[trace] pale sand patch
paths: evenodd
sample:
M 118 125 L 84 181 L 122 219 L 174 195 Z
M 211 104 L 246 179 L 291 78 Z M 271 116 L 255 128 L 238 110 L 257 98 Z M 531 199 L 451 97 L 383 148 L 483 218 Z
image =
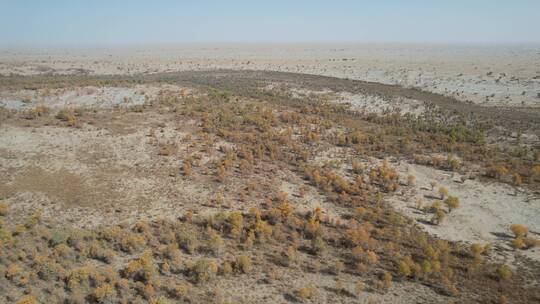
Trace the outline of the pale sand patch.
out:
M 402 97 L 391 97 L 391 98 L 372 95 L 358 94 L 353 94 L 345 92 L 338 93 L 338 98 L 332 100 L 332 102 L 349 104 L 351 105 L 351 109 L 359 112 L 380 114 L 389 113 L 393 113 L 410 114 L 418 116 L 425 112 L 424 102 L 418 100 Z
M 540 238 L 540 199 L 538 195 L 522 189 L 516 190 L 511 186 L 497 182 L 485 182 L 467 179 L 463 183 L 459 174 L 413 164 L 402 164 L 399 169 L 405 177 L 409 174 L 416 175 L 416 185 L 403 196 L 393 196 L 389 200 L 395 207 L 406 215 L 414 219 L 428 232 L 441 238 L 453 241 L 461 241 L 469 243 L 492 243 L 497 250 L 498 257 L 512 262 L 514 250 L 509 245 L 512 235 L 509 229 L 510 224 L 522 224 L 529 228 L 532 237 Z M 440 195 L 436 192 L 441 186 L 446 187 L 450 195 L 458 197 L 460 201 L 460 207 L 450 212 L 440 225 L 432 225 L 427 222 L 431 219 L 432 215 L 420 211 L 415 207 L 417 198 L 422 198 L 425 205 L 431 205 Z M 540 262 L 540 248 L 516 251 Z M 430 181 L 437 181 L 434 191 L 431 191 Z
M 167 91 L 185 94 L 190 90 L 172 85 L 161 85 L 157 86 L 149 85 L 136 85 L 132 87 L 95 87 L 91 86 L 66 88 L 49 90 L 32 90 L 4 91 L 0 92 L 0 106 L 7 108 L 7 109 L 20 110 L 37 106 L 46 106 L 52 108 L 78 108 L 76 107 L 90 108 L 99 107 L 97 108 L 127 107 L 137 105 L 142 105 L 155 99 L 160 92 Z

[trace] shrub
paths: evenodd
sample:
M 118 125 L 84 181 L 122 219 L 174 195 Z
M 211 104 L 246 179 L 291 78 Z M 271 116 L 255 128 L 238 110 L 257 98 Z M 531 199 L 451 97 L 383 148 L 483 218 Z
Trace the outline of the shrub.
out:
M 222 184 L 225 181 L 226 175 L 225 167 L 223 166 L 219 166 L 216 172 L 216 177 L 217 181 L 221 182 Z
M 460 204 L 459 200 L 458 198 L 453 196 L 449 196 L 444 202 L 448 207 L 450 211 L 451 211 L 458 208 Z
M 313 253 L 318 254 L 322 253 L 325 249 L 325 243 L 322 237 L 321 236 L 317 236 L 311 240 L 311 249 Z
M 510 230 L 513 232 L 516 237 L 516 238 L 525 237 L 526 237 L 529 231 L 528 228 L 522 225 L 518 224 L 513 224 L 510 226 Z
M 424 203 L 423 199 L 419 197 L 419 198 L 416 199 L 416 209 L 418 210 L 422 210 L 423 208 Z
M 177 299 L 180 299 L 184 297 L 188 294 L 190 287 L 191 286 L 187 283 L 177 283 L 179 284 L 174 284 L 169 288 L 168 293 L 173 297 Z
M 142 248 L 145 245 L 146 241 L 144 237 L 140 235 L 136 235 L 129 233 L 127 233 L 120 241 L 120 247 L 124 252 L 131 253 L 135 252 Z
M 438 191 L 439 195 L 441 196 L 441 200 L 445 198 L 448 194 L 448 189 L 444 187 L 440 187 Z
M 446 215 L 444 211 L 441 209 L 436 209 L 436 210 L 432 218 L 432 223 L 436 225 L 442 224 L 441 223 L 444 219 Z
M 345 266 L 343 262 L 339 260 L 336 260 L 332 266 L 331 271 L 333 273 L 336 275 L 338 275 L 343 271 L 344 267 Z
M 540 240 L 531 238 L 524 238 L 525 248 L 531 248 L 535 247 L 540 246 Z
M 218 270 L 218 268 L 217 264 L 213 261 L 212 261 L 205 259 L 199 259 L 192 268 L 191 271 L 192 273 L 195 277 L 197 282 L 204 282 L 214 278 Z
M 18 265 L 16 264 L 11 264 L 10 267 L 9 265 L 5 271 L 5 277 L 12 280 L 19 274 L 21 273 L 23 269 Z
M 244 255 L 240 255 L 236 257 L 235 266 L 238 272 L 239 271 L 243 273 L 248 273 L 251 269 L 251 259 L 248 257 Z
M 26 295 L 22 297 L 15 303 L 18 304 L 38 304 L 38 302 L 34 296 L 30 295 Z
M 192 169 L 191 164 L 190 162 L 186 161 L 184 161 L 182 169 L 184 175 L 186 176 L 190 176 L 191 174 Z
M 195 252 L 197 249 L 198 245 L 198 241 L 196 235 L 194 231 L 190 231 L 182 230 L 178 236 L 179 244 L 180 242 L 181 247 L 189 253 L 191 254 Z
M 208 242 L 208 246 L 211 252 L 212 251 L 216 255 L 220 253 L 223 247 L 224 243 L 223 239 L 222 238 L 217 232 L 213 231 L 210 234 L 210 236 Z
M 162 296 L 161 296 L 157 298 L 150 298 L 149 303 L 150 304 L 172 304 L 166 297 Z
M 73 111 L 69 109 L 61 109 L 56 115 L 55 117 L 60 120 L 64 121 L 68 123 L 68 125 L 74 125 L 76 122 L 76 118 Z
M 355 291 L 357 296 L 359 297 L 362 293 L 363 292 L 365 287 L 363 282 L 359 281 L 355 284 Z
M 163 156 L 170 156 L 176 153 L 178 148 L 176 144 L 174 143 L 160 143 L 159 146 L 158 155 Z
M 116 293 L 113 287 L 109 284 L 104 284 L 100 286 L 96 288 L 95 288 L 92 294 L 93 299 L 98 303 L 111 303 L 115 297 Z
M 486 251 L 486 247 L 488 246 L 483 246 L 480 244 L 472 244 L 470 248 L 472 256 L 476 259 L 481 259 L 481 255 Z
M 228 220 L 228 221 L 230 225 L 230 232 L 231 236 L 236 237 L 240 236 L 242 232 L 244 226 L 243 221 L 243 216 L 240 212 L 234 212 L 229 215 Z
M 515 186 L 521 186 L 522 182 L 522 178 L 520 174 L 518 173 L 513 173 L 512 178 L 513 178 L 513 182 Z
M 392 276 L 389 272 L 385 271 L 382 276 L 382 281 L 384 285 L 382 285 L 386 288 L 390 288 L 392 285 Z
M 9 211 L 9 207 L 6 203 L 2 202 L 0 202 L 0 216 L 5 216 L 7 215 Z
M 497 274 L 499 279 L 505 281 L 510 280 L 513 274 L 511 270 L 508 266 L 504 265 L 501 265 L 497 270 Z
M 407 183 L 410 187 L 411 186 L 415 185 L 416 181 L 416 176 L 412 175 L 408 175 L 407 179 Z
M 231 263 L 227 261 L 224 261 L 222 267 L 222 271 L 223 275 L 227 276 L 231 274 L 233 270 Z
M 400 261 L 398 264 L 398 275 L 403 277 L 407 277 L 412 275 L 411 267 L 408 265 L 410 264 L 405 261 Z
M 24 118 L 29 119 L 29 120 L 36 119 L 40 117 L 42 117 L 48 114 L 50 110 L 48 107 L 44 106 L 36 106 L 35 108 L 27 109 L 24 113 Z
M 143 285 L 141 292 L 146 299 L 151 299 L 155 296 L 156 292 L 154 287 L 152 284 L 148 283 Z
M 126 266 L 123 271 L 124 276 L 129 278 L 133 278 L 135 280 L 146 282 L 150 281 L 156 272 L 155 267 L 153 263 L 151 251 L 147 250 L 138 258 L 130 261 Z
M 309 299 L 313 297 L 315 289 L 313 287 L 309 286 L 305 287 L 303 287 L 297 290 L 295 293 L 298 298 L 302 300 Z
M 516 238 L 511 241 L 511 246 L 516 249 L 521 249 L 525 247 L 525 241 L 521 238 Z

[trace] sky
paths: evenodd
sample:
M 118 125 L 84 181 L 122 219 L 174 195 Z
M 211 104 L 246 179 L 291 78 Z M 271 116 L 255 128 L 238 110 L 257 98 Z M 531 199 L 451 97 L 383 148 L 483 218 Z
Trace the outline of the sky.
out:
M 300 42 L 420 43 L 540 43 L 540 0 L 380 0 L 376 1 L 346 0 L 321 1 L 317 0 L 264 0 L 183 1 L 161 0 L 0 0 L 0 47 L 27 46 L 74 46 L 232 42 L 255 43 Z

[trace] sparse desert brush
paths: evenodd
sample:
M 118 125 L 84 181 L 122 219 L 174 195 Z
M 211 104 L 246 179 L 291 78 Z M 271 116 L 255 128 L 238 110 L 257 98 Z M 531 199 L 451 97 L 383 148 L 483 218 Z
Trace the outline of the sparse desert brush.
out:
M 338 275 L 343 271 L 345 266 L 343 262 L 339 260 L 336 260 L 331 266 L 330 270 L 333 274 Z
M 355 283 L 355 285 L 354 289 L 357 296 L 358 298 L 364 292 L 365 288 L 365 286 L 363 282 L 359 281 Z
M 193 231 L 185 230 L 181 230 L 177 236 L 179 243 L 179 244 L 186 252 L 190 253 L 194 253 L 197 249 L 199 246 L 199 241 L 198 241 L 196 233 Z
M 451 211 L 458 208 L 460 204 L 459 199 L 456 197 L 452 196 L 448 196 L 448 198 L 443 202 L 449 207 L 447 208 Z
M 178 147 L 176 143 L 172 142 L 168 142 L 164 143 L 160 143 L 158 149 L 158 155 L 163 156 L 170 156 L 176 154 Z
M 4 202 L 0 202 L 0 216 L 6 216 L 9 212 L 9 206 L 8 204 Z
M 526 245 L 525 246 L 525 241 L 521 238 L 516 238 L 511 241 L 511 246 L 516 249 L 523 249 Z
M 516 238 L 525 237 L 526 237 L 529 231 L 530 230 L 526 227 L 522 225 L 518 224 L 512 224 L 510 227 L 510 229 L 514 234 Z
M 370 234 L 364 227 L 360 227 L 355 229 L 356 228 L 348 229 L 346 232 L 347 238 L 351 245 L 354 246 L 359 246 L 368 247 L 374 242 L 371 238 Z
M 493 178 L 502 179 L 509 171 L 505 166 L 501 165 L 495 165 L 488 168 L 487 167 L 486 175 Z
M 431 222 L 435 225 L 440 225 L 446 216 L 446 214 L 442 209 L 438 208 L 439 209 L 436 209 L 431 220 Z
M 156 297 L 154 297 L 150 298 L 148 303 L 151 304 L 170 304 L 174 303 L 172 302 L 167 298 L 163 296 Z
M 523 180 L 520 174 L 516 172 L 512 174 L 512 180 L 514 185 L 517 186 L 521 186 L 523 182 Z
M 47 257 L 43 256 L 38 256 L 36 260 L 34 267 L 33 267 L 36 271 L 39 278 L 46 281 L 51 280 L 55 280 L 60 272 L 61 266 L 51 259 Z
M 386 271 L 382 273 L 381 280 L 383 283 L 383 288 L 387 289 L 391 287 L 392 285 L 392 275 L 388 272 Z
M 297 289 L 295 293 L 297 297 L 301 300 L 311 299 L 313 297 L 315 290 L 312 286 L 307 286 Z
M 407 176 L 407 185 L 412 186 L 416 184 L 416 176 L 415 176 L 411 174 Z
M 324 239 L 320 236 L 315 236 L 311 241 L 311 248 L 312 252 L 316 254 L 320 254 L 323 252 L 324 252 L 326 245 Z
M 212 230 L 209 235 L 208 243 L 208 247 L 212 253 L 213 252 L 216 256 L 217 255 L 222 251 L 224 244 L 224 242 L 221 236 L 216 232 Z
M 5 277 L 8 279 L 12 280 L 23 271 L 23 268 L 17 264 L 12 264 L 6 268 L 5 273 Z
M 136 222 L 134 226 L 135 231 L 141 233 L 147 233 L 150 231 L 150 227 L 148 223 L 148 221 L 144 220 L 140 220 Z
M 226 171 L 224 166 L 219 166 L 217 169 L 216 173 L 216 177 L 217 181 L 221 182 L 222 184 L 225 180 L 226 176 Z
M 454 158 L 453 156 L 449 155 L 447 158 L 447 165 L 450 170 L 455 171 L 459 169 L 461 165 L 458 159 Z
M 152 251 L 147 250 L 138 258 L 132 260 L 127 264 L 123 270 L 123 274 L 125 277 L 134 279 L 134 280 L 146 282 L 150 281 L 156 272 L 155 266 L 152 257 Z
M 231 274 L 233 270 L 233 268 L 230 262 L 228 261 L 224 261 L 222 267 L 222 271 L 223 275 L 227 276 Z
M 77 119 L 72 109 L 62 109 L 58 111 L 55 117 L 60 120 L 68 123 L 68 125 L 75 125 L 75 124 L 77 121 Z
M 116 295 L 116 292 L 114 288 L 109 284 L 106 283 L 98 287 L 93 290 L 92 295 L 93 299 L 98 303 L 112 303 Z
M 242 214 L 238 212 L 234 212 L 229 215 L 228 220 L 229 225 L 230 223 L 230 232 L 231 236 L 236 237 L 240 236 L 243 230 L 244 226 L 244 219 Z
M 168 294 L 174 298 L 177 299 L 181 299 L 187 296 L 190 290 L 191 286 L 189 283 L 185 282 L 182 282 L 178 283 L 172 283 L 168 288 Z
M 30 295 L 26 295 L 22 297 L 15 303 L 18 304 L 38 304 L 38 302 L 34 296 Z
M 511 279 L 513 275 L 513 274 L 511 270 L 508 266 L 504 265 L 501 265 L 497 270 L 497 277 L 502 281 L 507 281 Z
M 236 268 L 238 272 L 245 273 L 246 273 L 250 272 L 252 265 L 251 260 L 248 256 L 244 255 L 240 255 L 236 257 L 235 262 L 235 268 Z
M 153 299 L 156 293 L 156 291 L 154 285 L 150 283 L 145 283 L 147 284 L 142 285 L 140 289 L 140 293 L 144 296 L 145 299 L 149 300 Z
M 438 192 L 440 196 L 442 201 L 448 194 L 448 189 L 445 187 L 440 187 L 438 191 Z
M 540 246 L 540 240 L 528 237 L 524 239 L 525 247 L 526 248 L 531 248 L 535 247 Z
M 421 197 L 417 197 L 419 198 L 416 198 L 415 202 L 415 206 L 417 210 L 423 210 L 424 206 L 424 201 Z
M 403 261 L 399 261 L 397 267 L 398 265 L 398 275 L 402 277 L 408 277 L 412 275 L 412 271 L 410 265 L 410 264 L 408 261 L 402 260 Z
M 472 255 L 477 261 L 481 261 L 482 259 L 482 254 L 483 254 L 488 250 L 488 246 L 490 245 L 484 245 L 484 246 L 480 244 L 472 244 L 470 248 L 470 249 Z
M 42 219 L 43 212 L 41 209 L 36 211 L 31 216 L 27 218 L 24 225 L 27 229 L 31 229 L 35 227 L 37 225 L 41 223 Z
M 197 282 L 204 282 L 213 279 L 217 273 L 218 269 L 218 267 L 215 261 L 213 261 L 206 259 L 199 259 L 193 266 L 190 270 L 190 271 L 195 278 Z
M 119 244 L 122 251 L 124 251 L 128 253 L 133 253 L 143 248 L 143 247 L 146 243 L 146 241 L 144 237 L 140 235 L 134 234 L 127 232 L 121 239 Z
M 190 162 L 186 161 L 185 160 L 182 167 L 182 171 L 185 177 L 186 176 L 190 176 L 192 171 L 192 167 Z

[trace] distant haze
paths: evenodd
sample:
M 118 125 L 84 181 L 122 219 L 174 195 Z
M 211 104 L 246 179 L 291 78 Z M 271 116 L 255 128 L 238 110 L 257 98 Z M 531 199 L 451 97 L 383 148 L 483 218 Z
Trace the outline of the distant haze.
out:
M 131 0 L 103 1 L 62 0 L 40 1 L 36 0 L 18 1 L 0 0 L 0 47 L 37 46 L 82 46 L 232 42 L 393 42 L 416 43 L 540 43 L 540 0 L 464 0 L 442 1 L 435 0 L 329 1 L 177 1 L 167 0 L 149 1 Z

